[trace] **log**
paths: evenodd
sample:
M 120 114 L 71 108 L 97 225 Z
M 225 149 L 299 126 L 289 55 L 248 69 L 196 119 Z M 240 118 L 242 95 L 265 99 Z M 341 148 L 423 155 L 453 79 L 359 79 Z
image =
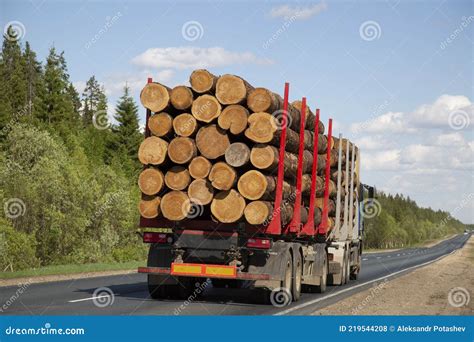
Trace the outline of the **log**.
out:
M 338 163 L 339 157 L 339 155 L 338 150 L 334 149 L 330 151 L 330 166 L 332 167 L 336 167 Z M 342 164 L 344 164 L 346 160 L 346 155 L 344 154 L 342 154 Z
M 187 168 L 180 166 L 173 166 L 166 172 L 165 177 L 165 183 L 167 187 L 173 190 L 184 190 L 188 186 L 191 181 L 191 177 Z
M 248 93 L 254 88 L 247 82 L 240 77 L 233 75 L 227 74 L 220 77 L 219 78 L 216 84 L 216 97 L 222 105 L 227 105 L 238 104 L 243 103 L 246 99 Z
M 230 144 L 229 138 L 225 131 L 214 124 L 199 128 L 196 138 L 197 147 L 203 156 L 209 159 L 215 159 L 224 155 L 226 150 Z
M 210 204 L 214 196 L 214 191 L 212 186 L 208 180 L 204 179 L 196 179 L 191 182 L 188 188 L 187 192 L 191 202 L 196 203 L 200 205 L 205 205 Z
M 232 189 L 231 190 L 220 192 L 214 196 L 211 205 L 211 212 L 214 217 L 220 222 L 225 223 L 232 223 L 238 221 L 243 215 L 246 204 L 244 199 L 236 190 Z
M 272 170 L 277 167 L 279 160 L 279 150 L 274 146 L 263 144 L 257 144 L 251 149 L 250 160 L 253 166 L 262 170 Z M 285 152 L 284 167 L 284 172 L 286 177 L 295 178 L 298 164 L 298 156 L 289 152 Z M 313 157 L 312 153 L 306 150 L 303 152 L 303 173 L 310 173 L 312 169 Z
M 197 130 L 198 126 L 196 119 L 191 114 L 187 113 L 182 113 L 174 118 L 173 123 L 172 123 L 174 131 L 177 135 L 185 137 L 189 137 L 193 135 Z
M 147 168 L 140 173 L 138 180 L 138 184 L 141 191 L 143 193 L 146 195 L 154 195 L 158 193 L 162 190 L 164 182 L 164 178 L 163 173 L 159 170 L 155 168 Z
M 186 110 L 190 108 L 193 103 L 193 93 L 190 88 L 189 88 L 185 86 L 176 86 L 171 90 L 170 97 L 171 104 L 178 110 Z
M 198 157 L 193 158 L 190 163 L 188 167 L 190 175 L 194 178 L 196 179 L 200 179 L 205 178 L 209 175 L 212 165 L 209 161 L 209 160 L 204 157 L 200 156 L 196 156 Z
M 293 204 L 289 203 L 283 203 L 280 210 L 275 211 L 274 208 L 273 203 L 268 201 L 253 201 L 246 205 L 244 212 L 244 216 L 248 223 L 255 225 L 267 225 L 271 220 L 274 216 L 280 214 L 281 218 L 282 225 L 285 225 L 289 223 L 293 217 L 294 209 Z M 306 207 L 301 207 L 301 222 L 306 223 L 308 219 L 308 211 Z
M 276 187 L 277 182 L 276 177 L 271 176 L 267 176 L 257 170 L 250 170 L 243 174 L 239 179 L 237 185 L 240 194 L 244 197 L 250 200 L 269 199 L 274 199 Z M 288 198 L 292 192 L 294 194 L 295 188 L 288 183 L 284 181 L 282 190 L 283 194 L 282 198 Z
M 160 112 L 164 110 L 169 106 L 170 100 L 170 95 L 171 89 L 159 83 L 153 82 L 151 83 L 147 83 L 141 92 L 140 97 L 141 102 L 144 107 L 154 112 Z
M 198 120 L 203 122 L 208 123 L 212 121 L 218 117 L 221 113 L 222 106 L 219 102 L 214 96 L 205 94 L 207 95 L 202 95 L 195 99 L 192 105 L 191 112 L 194 117 Z
M 231 166 L 236 167 L 241 167 L 247 164 L 250 158 L 250 151 L 249 147 L 245 144 L 240 142 L 236 142 L 229 145 L 225 152 L 225 159 L 227 163 Z
M 247 98 L 247 106 L 254 112 L 263 112 L 272 113 L 283 108 L 283 99 L 278 95 L 265 88 L 259 87 L 250 91 Z
M 207 93 L 215 91 L 216 84 L 218 77 L 214 75 L 208 71 L 204 69 L 200 69 L 192 72 L 189 79 L 192 89 L 197 93 Z
M 336 209 L 336 205 L 334 201 L 331 199 L 329 199 L 328 202 L 328 213 L 329 215 L 333 215 L 334 214 Z M 318 197 L 315 201 L 315 207 L 320 208 L 318 209 L 323 210 L 324 204 L 324 198 L 322 197 Z
M 247 123 L 249 112 L 246 108 L 240 105 L 230 105 L 225 107 L 221 113 L 218 118 L 218 124 L 221 128 L 225 130 L 229 130 L 232 134 L 237 135 L 241 134 L 247 127 Z
M 160 206 L 161 198 L 157 196 L 155 197 L 146 197 L 140 200 L 139 205 L 139 211 L 141 216 L 145 218 L 151 219 L 152 218 L 158 217 L 160 213 Z
M 219 190 L 230 190 L 235 183 L 237 178 L 237 174 L 233 167 L 224 162 L 218 162 L 212 166 L 211 170 L 208 177 L 213 187 Z
M 161 199 L 160 208 L 163 215 L 166 218 L 173 221 L 179 221 L 185 219 L 189 213 L 191 209 L 191 204 L 188 196 L 185 192 L 173 190 L 165 194 Z
M 315 131 L 315 115 L 308 106 L 306 106 L 305 125 L 305 129 L 307 129 L 313 132 Z M 299 100 L 291 102 L 293 103 L 290 104 L 294 107 L 301 113 L 301 110 L 302 102 Z M 323 134 L 325 129 L 324 124 L 320 121 L 319 120 L 318 132 L 319 134 Z
M 168 113 L 163 112 L 157 113 L 149 117 L 148 126 L 152 134 L 156 136 L 161 137 L 168 136 L 170 132 L 171 134 L 172 128 L 173 119 Z
M 179 164 L 183 164 L 187 163 L 196 156 L 197 152 L 195 141 L 193 139 L 186 137 L 175 137 L 170 143 L 168 147 L 168 155 L 171 160 L 175 163 Z
M 163 163 L 166 158 L 168 147 L 168 143 L 164 140 L 158 137 L 152 136 L 145 139 L 141 144 L 139 148 L 138 157 L 141 163 L 145 165 L 149 164 L 154 165 L 159 165 Z

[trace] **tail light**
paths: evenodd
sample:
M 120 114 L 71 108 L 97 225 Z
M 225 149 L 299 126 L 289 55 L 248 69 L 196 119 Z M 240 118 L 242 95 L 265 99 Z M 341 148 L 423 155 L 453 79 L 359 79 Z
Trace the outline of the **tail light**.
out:
M 143 235 L 143 242 L 146 243 L 159 243 L 163 244 L 168 243 L 172 243 L 172 237 L 167 235 L 167 234 L 162 233 L 148 232 L 144 232 Z
M 256 238 L 252 238 L 247 240 L 247 247 L 250 248 L 266 249 L 270 249 L 271 247 L 271 240 L 269 239 Z

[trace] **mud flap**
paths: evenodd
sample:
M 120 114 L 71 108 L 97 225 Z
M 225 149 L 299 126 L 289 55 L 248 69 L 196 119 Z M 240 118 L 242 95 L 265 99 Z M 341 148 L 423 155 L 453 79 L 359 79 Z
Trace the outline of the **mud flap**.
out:
M 173 258 L 171 248 L 171 246 L 167 245 L 151 244 L 149 249 L 147 265 L 149 267 L 163 267 L 170 268 Z M 148 285 L 171 285 L 178 284 L 176 278 L 170 275 L 164 275 L 148 274 Z

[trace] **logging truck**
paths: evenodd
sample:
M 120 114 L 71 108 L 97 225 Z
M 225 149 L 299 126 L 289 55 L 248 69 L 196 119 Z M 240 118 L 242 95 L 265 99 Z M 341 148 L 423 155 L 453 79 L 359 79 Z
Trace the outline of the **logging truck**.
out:
M 252 288 L 263 295 L 265 302 L 272 302 L 283 292 L 285 302 L 298 301 L 302 292 L 325 292 L 327 285 L 342 285 L 358 277 L 361 270 L 363 215 L 364 207 L 374 195 L 374 189 L 359 182 L 360 152 L 354 144 L 340 135 L 332 137 L 332 119 L 328 120 L 327 136 L 317 108 L 315 115 L 306 104 L 306 99 L 289 104 L 289 84 L 285 83 L 284 98 L 263 88 L 254 88 L 240 78 L 227 75 L 217 77 L 204 70 L 197 70 L 190 76 L 191 87 L 182 86 L 170 89 L 149 80 L 141 95 L 142 104 L 146 107 L 145 142 L 140 146 L 139 157 L 145 167 L 138 181 L 143 194 L 140 204 L 140 232 L 144 243 L 150 244 L 147 265 L 137 270 L 147 275 L 150 296 L 155 299 L 171 297 L 185 299 L 194 291 L 198 283 L 211 280 L 213 287 Z M 280 125 L 274 130 L 275 117 Z

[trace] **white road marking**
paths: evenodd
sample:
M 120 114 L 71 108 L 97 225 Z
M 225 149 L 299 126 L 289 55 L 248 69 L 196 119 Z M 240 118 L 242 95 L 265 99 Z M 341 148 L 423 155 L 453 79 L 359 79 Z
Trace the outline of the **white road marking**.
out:
M 369 259 L 368 258 L 364 258 L 361 260 L 365 261 Z
M 432 263 L 437 261 L 447 256 L 452 254 L 459 249 L 454 249 L 451 253 L 443 255 L 433 260 L 401 270 L 394 272 L 376 279 L 372 280 L 359 284 L 353 286 L 327 295 L 321 298 L 318 298 L 305 303 L 300 304 L 286 310 L 273 314 L 277 316 L 284 315 L 292 312 L 314 304 L 327 299 L 352 290 L 390 277 L 406 271 L 412 269 L 418 268 Z
M 397 254 L 397 256 L 400 256 L 400 254 Z
M 67 301 L 70 303 L 80 302 L 84 301 L 97 299 L 101 298 L 110 297 L 110 295 L 103 295 L 99 296 L 96 296 L 94 297 L 79 299 Z M 114 295 L 116 295 L 115 293 Z
M 377 259 L 381 259 L 383 257 L 378 256 Z
M 388 255 L 387 258 L 391 258 L 391 255 Z

